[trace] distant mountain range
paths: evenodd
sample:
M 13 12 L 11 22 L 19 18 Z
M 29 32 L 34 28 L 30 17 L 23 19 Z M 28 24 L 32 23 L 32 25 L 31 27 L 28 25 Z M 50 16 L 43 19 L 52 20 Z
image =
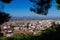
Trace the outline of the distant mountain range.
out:
M 60 20 L 60 17 L 44 17 L 32 16 L 27 16 L 23 17 L 12 17 L 11 20 L 44 20 L 51 19 L 56 20 Z

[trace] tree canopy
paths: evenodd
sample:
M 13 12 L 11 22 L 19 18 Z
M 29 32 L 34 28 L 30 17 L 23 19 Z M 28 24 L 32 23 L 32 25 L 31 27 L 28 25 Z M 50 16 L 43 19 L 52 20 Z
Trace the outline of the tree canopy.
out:
M 5 3 L 9 3 L 13 0 L 1 0 L 1 2 Z
M 9 15 L 10 14 L 3 11 L 4 7 L 4 5 L 2 4 L 0 8 L 0 25 L 4 23 L 5 22 L 10 21 L 8 20 L 12 17 Z M 7 3 L 7 4 L 11 2 L 13 0 L 0 0 L 2 3 L 6 3 Z
M 30 0 L 30 2 L 34 3 L 34 7 L 31 7 L 30 10 L 38 14 L 47 15 L 49 10 L 50 7 L 51 9 L 52 2 L 53 0 Z M 56 7 L 59 11 L 60 9 L 60 0 L 55 0 L 53 1 L 56 1 L 57 5 Z
M 56 8 L 59 10 L 60 10 L 60 0 L 56 0 L 57 6 Z
M 53 0 L 29 0 L 34 3 L 34 8 L 30 8 L 30 10 L 36 12 L 38 14 L 40 14 L 47 15 L 48 11 L 48 10 L 51 6 L 51 1 Z
M 8 20 L 12 17 L 10 15 L 4 12 L 0 12 L 0 24 L 4 23 L 5 22 L 10 21 Z

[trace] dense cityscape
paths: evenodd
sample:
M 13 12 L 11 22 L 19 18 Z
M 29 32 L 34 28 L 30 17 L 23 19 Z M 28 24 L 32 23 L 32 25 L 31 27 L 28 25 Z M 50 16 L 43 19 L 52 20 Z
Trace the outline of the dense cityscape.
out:
M 52 22 L 55 22 L 55 24 L 60 24 L 60 21 L 58 20 L 22 20 L 18 21 L 20 20 L 14 20 L 16 21 L 11 21 L 7 22 L 2 25 L 0 25 L 1 27 L 1 33 L 5 34 L 3 35 L 9 37 L 9 36 L 13 36 L 12 35 L 17 33 L 21 33 L 25 34 L 26 33 L 33 34 L 37 34 L 43 31 L 48 28 L 52 25 Z

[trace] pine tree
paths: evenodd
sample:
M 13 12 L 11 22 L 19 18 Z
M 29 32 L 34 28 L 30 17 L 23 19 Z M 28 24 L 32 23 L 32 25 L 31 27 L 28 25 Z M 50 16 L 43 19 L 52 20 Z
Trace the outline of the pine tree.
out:
M 29 1 L 34 3 L 34 8 L 30 8 L 30 10 L 38 14 L 40 14 L 47 15 L 48 11 L 51 6 L 51 4 L 52 0 L 31 0 Z

